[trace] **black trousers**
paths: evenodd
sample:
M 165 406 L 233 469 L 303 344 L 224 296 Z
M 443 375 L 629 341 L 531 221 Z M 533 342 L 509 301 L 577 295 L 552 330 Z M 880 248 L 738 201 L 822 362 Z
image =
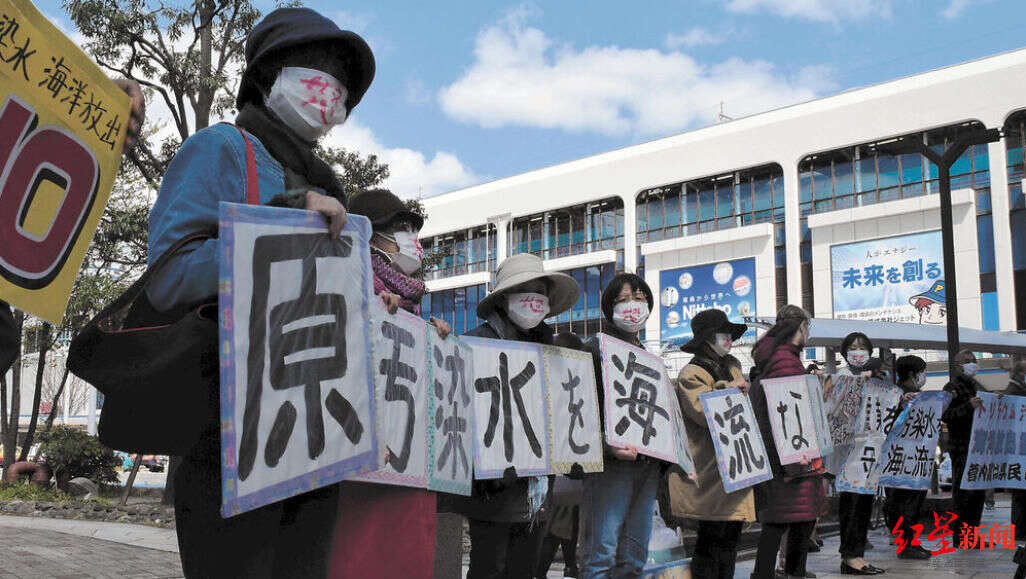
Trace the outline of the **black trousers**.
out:
M 840 543 L 839 552 L 843 558 L 858 558 L 864 555 L 874 496 L 841 491 L 839 501 Z
M 760 535 L 755 565 L 752 575 L 752 579 L 775 579 L 775 563 L 782 536 L 786 531 L 788 536 L 785 560 L 785 571 L 788 575 L 801 576 L 806 575 L 806 565 L 809 542 L 816 520 L 791 523 L 763 523 Z
M 185 576 L 190 578 L 227 577 L 253 578 L 312 577 L 327 577 L 329 552 L 337 513 L 338 485 L 332 485 L 225 519 L 221 515 L 221 467 L 219 438 L 207 435 L 190 455 L 183 457 L 174 477 L 176 525 L 181 559 Z
M 564 575 L 576 577 L 579 572 L 577 557 L 577 546 L 580 528 L 580 522 L 579 507 L 573 506 L 572 511 L 573 522 L 570 539 L 565 539 L 552 534 L 547 530 L 540 546 L 538 565 L 535 577 L 545 579 L 558 549 L 562 547 L 564 560 Z M 551 526 L 551 519 L 548 526 Z
M 911 526 L 919 522 L 921 510 L 927 494 L 927 490 L 900 489 L 886 487 L 885 513 L 888 529 L 888 533 L 892 533 L 900 519 L 902 523 L 900 528 L 903 532 L 902 538 L 909 540 L 915 535 Z
M 1026 540 L 1026 490 L 1014 489 L 1011 490 L 1012 498 L 1011 514 L 1010 521 L 1015 527 L 1015 537 L 1017 541 Z
M 467 579 L 520 579 L 532 577 L 537 567 L 541 545 L 545 535 L 545 526 L 541 524 L 501 522 L 494 522 L 468 518 L 471 543 L 470 563 Z
M 734 575 L 737 547 L 744 524 L 740 521 L 713 521 L 699 520 L 697 536 L 690 567 L 693 579 L 732 579 Z
M 985 490 L 962 490 L 960 486 L 967 459 L 967 452 L 950 452 L 952 468 L 953 499 L 955 513 L 958 517 L 954 524 L 955 528 L 960 528 L 959 523 L 974 527 L 979 526 L 985 499 Z

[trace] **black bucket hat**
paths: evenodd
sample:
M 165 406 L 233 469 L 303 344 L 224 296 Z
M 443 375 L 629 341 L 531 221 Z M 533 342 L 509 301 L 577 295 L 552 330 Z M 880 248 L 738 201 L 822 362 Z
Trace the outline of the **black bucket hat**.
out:
M 725 312 L 718 309 L 708 309 L 700 312 L 691 319 L 691 327 L 694 337 L 680 348 L 683 352 L 696 353 L 704 343 L 711 342 L 716 333 L 727 333 L 732 336 L 732 340 L 736 341 L 748 330 L 748 326 L 744 324 L 737 324 L 730 322 Z
M 369 189 L 356 194 L 349 204 L 348 213 L 365 216 L 370 220 L 374 230 L 378 230 L 399 219 L 408 221 L 418 230 L 423 227 L 423 217 L 409 209 L 399 197 L 387 189 Z
M 327 44 L 348 55 L 347 62 L 351 65 L 347 70 L 348 78 L 344 81 L 348 94 L 345 106 L 349 112 L 358 104 L 369 87 L 375 75 L 375 60 L 370 47 L 362 37 L 351 31 L 341 29 L 331 20 L 309 8 L 280 8 L 270 13 L 255 25 L 246 41 L 245 54 L 247 65 L 242 77 L 236 103 L 237 108 L 241 109 L 246 102 L 259 102 L 260 90 L 255 80 L 255 70 L 272 54 L 287 48 L 310 44 Z

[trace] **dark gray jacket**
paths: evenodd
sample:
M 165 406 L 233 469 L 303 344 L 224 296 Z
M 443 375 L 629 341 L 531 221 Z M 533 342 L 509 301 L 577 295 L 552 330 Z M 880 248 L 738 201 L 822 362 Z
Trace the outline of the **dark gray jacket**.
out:
M 508 473 L 504 479 L 474 480 L 472 496 L 451 496 L 451 509 L 471 519 L 499 522 L 529 522 L 533 519 L 546 517 L 550 507 L 552 480 L 550 476 L 549 493 L 540 511 L 532 516 L 528 499 L 529 477 L 515 477 Z M 548 344 L 553 344 L 553 329 L 544 323 L 527 332 L 518 328 L 498 309 L 488 316 L 485 322 L 464 335 L 485 338 Z

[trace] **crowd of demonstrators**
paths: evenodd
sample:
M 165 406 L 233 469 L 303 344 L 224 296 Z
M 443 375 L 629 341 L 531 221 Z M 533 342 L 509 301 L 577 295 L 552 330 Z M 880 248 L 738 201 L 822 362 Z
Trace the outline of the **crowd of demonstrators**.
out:
M 532 577 L 537 567 L 540 549 L 545 536 L 545 511 L 549 508 L 551 476 L 516 477 L 514 472 L 507 472 L 504 478 L 492 480 L 475 480 L 470 497 L 453 497 L 454 509 L 468 518 L 471 547 L 468 579 Z M 542 320 L 568 310 L 577 300 L 579 287 L 573 278 L 564 274 L 545 272 L 541 259 L 531 254 L 519 254 L 508 258 L 498 266 L 493 290 L 477 306 L 477 316 L 485 321 L 466 335 L 486 338 L 553 345 L 553 329 Z
M 975 377 L 978 368 L 976 356 L 970 350 L 962 350 L 956 354 L 954 374 L 943 389 L 952 394 L 952 399 L 942 417 L 948 428 L 948 449 L 951 460 L 952 476 L 953 511 L 957 516 L 956 527 L 961 520 L 961 526 L 974 528 L 979 526 L 985 499 L 985 491 L 961 489 L 961 481 L 966 465 L 969 449 L 975 410 L 983 404 L 977 393 L 982 389 Z
M 816 548 L 815 525 L 826 504 L 823 458 L 781 466 L 773 439 L 763 380 L 821 372 L 816 363 L 803 368 L 801 353 L 809 337 L 810 315 L 800 307 L 787 305 L 751 349 L 754 366 L 747 381 L 731 349 L 747 330 L 717 308 L 700 312 L 691 319 L 692 339 L 680 349 L 693 356 L 674 382 L 696 471 L 693 479 L 634 448 L 604 445 L 604 471 L 577 476 L 580 491 L 553 508 L 555 476 L 518 476 L 512 468 L 499 480 L 474 480 L 471 496 L 447 496 L 444 501 L 468 519 L 471 545 L 469 579 L 544 577 L 558 548 L 563 548 L 566 576 L 576 576 L 579 555 L 581 578 L 640 577 L 646 562 L 658 486 L 666 480 L 673 517 L 698 521 L 690 572 L 696 579 L 733 577 L 743 525 L 757 520 L 761 525 L 753 579 L 774 578 L 778 547 L 786 577 L 815 577 L 807 568 L 807 552 Z M 345 120 L 367 91 L 375 72 L 374 54 L 363 39 L 309 8 L 279 8 L 255 25 L 245 45 L 246 67 L 239 84 L 236 122 L 206 127 L 184 142 L 168 167 L 149 221 L 150 265 L 190 234 L 209 233 L 178 250 L 146 289 L 154 323 L 176 319 L 197 305 L 217 300 L 217 231 L 219 203 L 255 200 L 263 204 L 321 212 L 336 239 L 351 213 L 368 217 L 372 227 L 370 246 L 374 291 L 390 314 L 402 309 L 418 316 L 426 284 L 414 274 L 421 268 L 422 250 L 417 238 L 424 221 L 388 189 L 371 189 L 348 199 L 336 172 L 314 153 L 319 140 Z M 187 577 L 429 577 L 434 572 L 438 495 L 425 489 L 347 482 L 325 487 L 228 518 L 221 517 L 220 426 L 212 419 L 174 474 L 176 523 L 182 567 Z M 571 276 L 545 271 L 541 258 L 519 253 L 499 264 L 491 290 L 476 308 L 482 323 L 467 336 L 570 347 L 592 354 L 598 384 L 603 384 L 599 338 L 554 333 L 544 320 L 571 309 L 581 289 Z M 749 395 L 774 478 L 728 494 L 720 475 L 701 395 L 733 387 Z M 981 406 L 974 354 L 964 349 L 956 355 L 956 370 L 945 388 L 953 397 L 943 416 L 952 463 L 954 510 L 962 525 L 979 526 L 985 492 L 961 490 L 975 410 Z M 840 351 L 847 364 L 837 374 L 894 381 L 903 391 L 901 405 L 911 404 L 925 383 L 926 362 L 914 355 L 897 358 L 884 349 L 874 359 L 871 339 L 854 332 L 843 340 Z M 602 290 L 603 334 L 636 347 L 654 304 L 652 289 L 634 273 L 620 273 Z M 842 492 L 839 498 L 841 574 L 870 575 L 884 572 L 864 559 L 873 495 Z M 889 528 L 912 534 L 927 492 L 887 487 L 885 509 Z M 19 336 L 9 306 L 0 301 L 0 374 L 4 374 L 17 356 Z M 125 151 L 131 149 L 142 125 L 144 101 L 137 83 L 118 81 L 133 101 Z M 1014 491 L 1012 517 L 1020 540 L 1026 527 L 1026 491 Z M 1026 396 L 1026 362 L 1017 362 L 1005 394 Z M 304 81 L 316 76 L 318 91 L 332 95 L 314 114 Z M 899 557 L 928 560 L 930 553 L 919 545 L 907 545 Z M 452 330 L 443 320 L 429 319 L 443 341 Z M 197 415 L 218 416 L 214 407 L 194 409 Z M 219 392 L 216 375 L 203 387 Z M 598 387 L 599 413 L 603 413 L 603 389 Z
M 900 529 L 905 537 L 915 536 L 912 526 L 918 522 L 921 510 L 926 498 L 927 490 L 891 488 L 886 489 L 886 497 L 884 509 L 888 530 Z M 897 384 L 903 391 L 901 402 L 902 408 L 914 400 L 926 382 L 926 362 L 918 356 L 908 355 L 896 359 L 895 366 Z M 907 544 L 898 555 L 899 558 L 910 559 L 931 559 L 931 553 L 920 545 Z
M 588 578 L 619 577 L 639 577 L 647 559 L 658 486 L 667 464 L 639 453 L 635 447 L 620 448 L 604 445 L 604 468 L 602 472 L 586 474 L 584 478 L 581 514 L 583 529 L 583 554 L 581 564 L 581 576 Z M 605 321 L 602 333 L 638 347 L 643 347 L 639 336 L 654 304 L 652 291 L 644 280 L 635 274 L 623 273 L 614 277 L 604 289 L 600 301 Z M 585 342 L 585 349 L 593 354 L 597 383 L 603 383 L 598 338 L 593 336 Z M 599 387 L 599 409 L 603 408 L 602 391 Z
M 839 516 L 841 540 L 839 550 L 842 559 L 841 564 L 841 573 L 857 575 L 876 575 L 885 571 L 870 564 L 864 560 L 874 495 L 843 491 L 839 495 Z M 840 351 L 847 365 L 838 371 L 838 375 L 844 375 L 868 378 L 883 378 L 881 359 L 871 357 L 873 346 L 869 337 L 859 332 L 853 332 L 845 337 L 841 344 Z
M 762 436 L 774 478 L 755 486 L 755 503 L 757 518 L 761 525 L 761 529 L 753 574 L 753 579 L 770 579 L 775 577 L 775 563 L 780 542 L 786 531 L 787 543 L 784 565 L 787 576 L 807 577 L 806 562 L 810 539 L 816 520 L 824 510 L 826 497 L 823 482 L 824 469 L 822 459 L 803 460 L 800 464 L 781 465 L 773 440 L 766 398 L 762 383 L 764 379 L 802 375 L 806 373 L 799 354 L 808 339 L 810 316 L 801 307 L 789 305 L 779 310 L 774 325 L 753 345 L 752 354 L 755 365 L 752 372 L 753 379 L 749 395 Z
M 724 311 L 713 309 L 700 312 L 691 319 L 693 338 L 680 349 L 694 356 L 681 371 L 677 381 L 677 396 L 682 409 L 690 449 L 696 469 L 694 482 L 673 472 L 668 479 L 673 516 L 698 521 L 697 535 L 690 566 L 692 576 L 698 578 L 728 579 L 733 577 L 739 541 L 744 524 L 755 521 L 755 508 L 752 488 L 746 488 L 730 493 L 726 493 L 717 465 L 716 452 L 700 396 L 720 389 L 735 388 L 748 392 L 748 383 L 741 372 L 740 363 L 729 353 L 733 345 L 747 330 L 747 325 L 731 323 Z

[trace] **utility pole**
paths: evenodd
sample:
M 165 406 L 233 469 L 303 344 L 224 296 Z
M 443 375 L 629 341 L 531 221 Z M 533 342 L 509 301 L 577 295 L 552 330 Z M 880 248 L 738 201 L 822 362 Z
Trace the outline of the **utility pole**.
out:
M 955 267 L 950 174 L 950 168 L 970 146 L 1000 141 L 1001 135 L 1000 130 L 983 128 L 968 132 L 958 137 L 941 154 L 927 146 L 919 135 L 902 138 L 878 145 L 877 149 L 881 152 L 895 156 L 902 154 L 917 153 L 921 154 L 938 167 L 938 172 L 944 269 L 949 373 L 954 376 L 956 367 L 955 358 L 960 348 L 958 309 L 957 277 Z

